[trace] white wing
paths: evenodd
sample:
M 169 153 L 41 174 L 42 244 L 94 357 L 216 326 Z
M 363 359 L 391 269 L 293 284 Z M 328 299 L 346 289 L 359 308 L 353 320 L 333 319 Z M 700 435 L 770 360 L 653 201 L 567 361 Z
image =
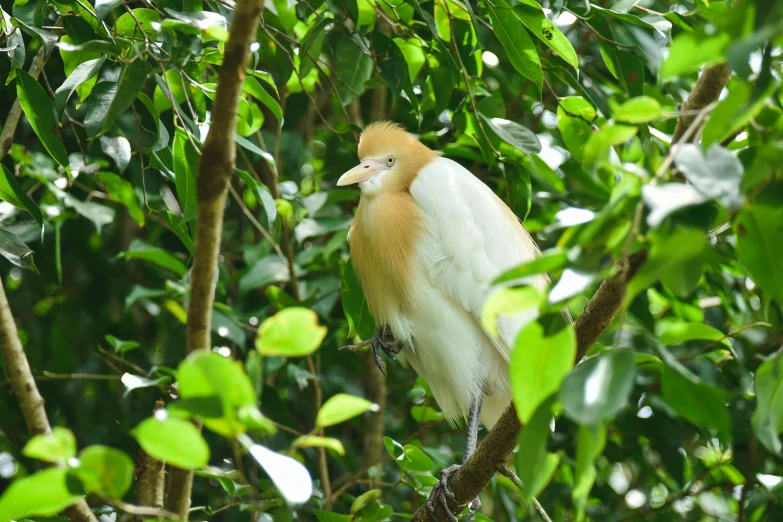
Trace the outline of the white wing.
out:
M 456 162 L 440 157 L 425 167 L 411 186 L 411 194 L 425 214 L 425 229 L 430 237 L 423 240 L 422 262 L 428 263 L 428 274 L 433 285 L 460 304 L 480 322 L 482 307 L 492 290 L 490 284 L 500 274 L 537 256 L 540 251 L 514 214 L 485 184 Z M 529 313 L 512 316 L 500 316 L 498 323 L 500 339 L 493 339 L 494 344 L 508 361 L 517 334 L 522 326 L 536 316 Z M 531 278 L 527 282 L 543 290 L 547 283 L 544 275 Z

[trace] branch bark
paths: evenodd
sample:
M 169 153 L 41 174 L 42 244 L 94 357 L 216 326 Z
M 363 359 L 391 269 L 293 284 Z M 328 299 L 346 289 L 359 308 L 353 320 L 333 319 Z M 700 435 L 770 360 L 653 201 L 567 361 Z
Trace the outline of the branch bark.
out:
M 212 108 L 212 124 L 203 148 L 197 181 L 197 226 L 187 326 L 187 352 L 209 348 L 211 340 L 211 318 L 224 209 L 230 180 L 234 167 L 236 152 L 234 137 L 236 124 L 238 102 L 243 88 L 250 47 L 255 40 L 259 20 L 263 7 L 263 0 L 238 0 L 221 66 L 215 99 Z M 194 472 L 172 467 L 166 509 L 179 515 L 181 520 L 187 520 Z
M 0 346 L 13 392 L 16 396 L 30 435 L 46 435 L 51 433 L 51 427 L 45 410 L 43 397 L 40 395 L 18 334 L 17 328 L 1 281 L 0 282 Z M 80 500 L 66 510 L 72 522 L 98 522 L 84 498 Z M 42 467 L 48 467 L 53 464 L 42 463 Z
M 450 509 L 455 512 L 476 497 L 488 484 L 496 472 L 503 468 L 516 445 L 522 427 L 512 403 L 503 414 L 496 425 L 486 436 L 473 455 L 453 476 L 450 483 L 456 502 L 449 502 Z M 647 258 L 647 251 L 641 250 L 620 260 L 614 273 L 602 283 L 574 325 L 577 342 L 577 361 L 583 358 L 593 344 L 606 330 L 624 303 L 628 284 Z M 698 112 L 716 101 L 730 78 L 731 70 L 724 63 L 705 69 L 682 108 L 688 115 L 680 115 L 671 144 L 678 143 L 694 122 L 694 111 Z M 411 522 L 427 522 L 431 520 L 423 505 L 413 515 Z M 448 521 L 442 507 L 438 504 L 435 513 L 437 521 Z
M 147 454 L 144 450 L 140 448 L 138 453 L 137 462 L 137 503 L 141 506 L 157 508 L 162 508 L 164 500 L 165 472 L 165 464 L 151 456 Z M 162 400 L 158 400 L 155 407 L 155 411 L 164 408 L 165 404 Z
M 702 73 L 687 99 L 682 105 L 680 110 L 689 114 L 680 116 L 677 123 L 672 139 L 672 144 L 677 143 L 681 139 L 696 117 L 697 112 L 717 100 L 722 90 L 726 86 L 731 75 L 731 70 L 726 63 L 723 63 L 706 68 Z

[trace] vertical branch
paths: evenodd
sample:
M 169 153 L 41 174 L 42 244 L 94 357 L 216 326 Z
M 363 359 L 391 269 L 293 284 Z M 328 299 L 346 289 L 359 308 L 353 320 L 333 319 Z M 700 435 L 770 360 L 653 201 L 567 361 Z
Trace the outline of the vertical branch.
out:
M 137 503 L 141 506 L 157 507 L 158 508 L 163 507 L 164 497 L 165 469 L 164 463 L 147 454 L 144 450 L 140 448 L 137 459 Z M 161 400 L 157 400 L 155 407 L 155 411 L 164 408 L 166 404 Z
M 238 103 L 243 87 L 250 47 L 254 41 L 263 7 L 263 0 L 238 0 L 220 71 L 215 100 L 212 107 L 212 124 L 203 148 L 197 180 L 197 226 L 187 325 L 187 352 L 209 348 L 211 340 L 211 320 L 224 209 L 231 175 L 233 171 L 236 153 L 234 138 Z M 182 520 L 187 520 L 194 472 L 173 467 L 169 487 L 169 494 L 166 504 L 167 510 L 177 513 Z
M 17 328 L 1 282 L 0 283 L 0 347 L 7 371 L 12 390 L 18 400 L 28 431 L 32 435 L 46 435 L 51 433 L 51 427 L 44 406 L 44 398 L 40 395 L 18 334 Z M 73 522 L 98 522 L 83 498 L 67 509 L 68 515 Z M 42 463 L 43 467 L 51 464 Z
M 684 113 L 678 119 L 672 139 L 672 146 L 680 140 L 686 131 L 691 125 L 696 117 L 695 112 L 701 110 L 708 105 L 718 100 L 720 93 L 727 84 L 731 74 L 731 70 L 726 63 L 723 63 L 706 68 L 702 73 L 687 99 L 681 106 L 680 111 Z

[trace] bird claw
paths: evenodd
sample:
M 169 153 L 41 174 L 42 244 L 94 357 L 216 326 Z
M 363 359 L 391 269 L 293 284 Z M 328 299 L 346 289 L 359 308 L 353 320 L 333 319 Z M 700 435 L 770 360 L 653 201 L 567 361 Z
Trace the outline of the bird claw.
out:
M 434 486 L 425 505 L 426 510 L 431 519 L 437 522 L 437 518 L 435 515 L 435 509 L 436 501 L 443 509 L 449 522 L 458 522 L 458 518 L 454 514 L 449 507 L 449 502 L 456 503 L 456 498 L 453 492 L 449 488 L 448 484 L 452 476 L 460 469 L 461 465 L 453 465 L 441 471 L 440 479 Z M 471 521 L 481 505 L 478 495 L 475 499 L 468 504 L 469 512 L 462 517 Z
M 381 351 L 387 355 L 390 359 L 396 360 L 395 355 L 399 353 L 403 347 L 403 343 L 394 339 L 393 335 L 386 325 L 378 328 L 374 336 L 370 339 L 356 344 L 348 345 L 339 348 L 339 350 L 355 351 L 369 345 L 372 349 L 375 362 L 381 372 L 386 376 L 386 365 L 379 353 Z

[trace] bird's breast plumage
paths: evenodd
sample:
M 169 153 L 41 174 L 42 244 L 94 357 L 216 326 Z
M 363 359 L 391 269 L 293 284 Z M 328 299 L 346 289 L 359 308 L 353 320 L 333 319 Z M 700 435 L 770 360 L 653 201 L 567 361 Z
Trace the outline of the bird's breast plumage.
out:
M 350 246 L 353 265 L 364 290 L 369 309 L 378 324 L 388 324 L 410 307 L 414 281 L 416 243 L 422 236 L 422 218 L 420 210 L 408 192 L 401 191 L 381 194 L 361 200 L 351 229 Z

